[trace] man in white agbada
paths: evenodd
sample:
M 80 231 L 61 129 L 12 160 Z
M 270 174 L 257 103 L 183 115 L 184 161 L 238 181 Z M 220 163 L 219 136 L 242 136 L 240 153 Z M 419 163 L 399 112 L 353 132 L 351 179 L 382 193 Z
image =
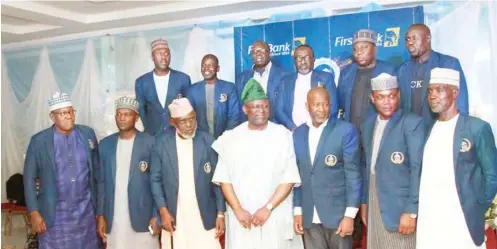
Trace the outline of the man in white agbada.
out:
M 227 213 L 226 249 L 303 249 L 302 238 L 294 233 L 293 226 L 292 201 L 291 191 L 294 185 L 300 185 L 300 179 L 296 162 L 291 132 L 284 127 L 268 121 L 270 109 L 269 102 L 261 85 L 255 79 L 250 79 L 243 90 L 241 99 L 244 103 L 243 110 L 249 119 L 231 131 L 227 131 L 215 141 L 212 147 L 218 152 L 219 160 L 213 179 L 214 183 L 220 184 L 229 207 Z
M 214 139 L 209 133 L 197 130 L 196 114 L 187 98 L 174 99 L 168 107 L 171 114 L 170 123 L 174 125 L 175 129 L 171 129 L 156 137 L 155 149 L 152 155 L 151 184 L 154 198 L 160 213 L 161 224 L 163 228 L 161 242 L 163 249 L 171 248 L 171 243 L 174 249 L 221 249 L 219 238 L 224 232 L 224 220 L 225 202 L 220 187 L 212 182 L 212 177 L 216 168 L 217 156 L 211 146 Z
M 98 219 L 98 234 L 107 245 L 107 249 L 154 249 L 158 247 L 158 238 L 149 233 L 149 225 L 155 235 L 160 231 L 157 222 L 158 213 L 153 201 L 149 179 L 151 153 L 154 143 L 153 137 L 145 133 L 136 130 L 135 125 L 139 118 L 138 111 L 138 102 L 134 99 L 127 97 L 121 97 L 116 102 L 116 112 L 115 119 L 119 132 L 111 135 L 103 139 L 100 144 L 100 153 L 101 169 L 99 173 L 100 182 L 98 185 L 99 191 L 97 221 Z
M 497 151 L 493 134 L 490 125 L 481 119 L 460 114 L 456 106 L 457 99 L 459 94 L 459 72 L 451 69 L 441 68 L 434 68 L 431 72 L 431 76 L 427 94 L 430 107 L 433 112 L 438 114 L 438 118 L 431 131 L 424 149 L 423 164 L 420 187 L 417 238 L 417 249 L 470 249 L 485 248 L 484 240 L 485 214 L 497 192 Z

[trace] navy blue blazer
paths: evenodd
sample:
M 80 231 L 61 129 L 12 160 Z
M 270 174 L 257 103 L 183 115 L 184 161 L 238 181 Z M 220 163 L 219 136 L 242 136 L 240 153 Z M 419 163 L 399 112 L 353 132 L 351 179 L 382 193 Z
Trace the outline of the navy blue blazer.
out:
M 323 226 L 330 229 L 336 229 L 344 216 L 347 207 L 359 207 L 361 202 L 363 181 L 359 155 L 359 136 L 355 127 L 351 124 L 341 120 L 330 118 L 321 135 L 316 152 L 314 163 L 311 163 L 311 158 L 309 152 L 309 128 L 307 124 L 303 124 L 296 129 L 293 134 L 294 144 L 298 167 L 302 182 L 301 186 L 294 188 L 294 207 L 302 207 L 304 229 L 312 226 L 313 210 L 315 206 Z
M 233 83 L 221 80 L 219 80 L 215 83 L 214 90 L 215 94 L 214 101 L 214 137 L 217 138 L 226 130 L 232 129 L 239 124 L 240 116 L 239 101 L 235 86 Z M 187 97 L 195 110 L 197 119 L 198 129 L 203 131 L 209 133 L 209 128 L 207 118 L 206 86 L 206 81 L 201 81 L 192 85 L 188 90 Z
M 460 114 L 456 125 L 453 146 L 453 150 L 455 178 L 458 195 L 469 231 L 473 240 L 476 245 L 481 245 L 484 241 L 484 234 L 485 214 L 492 202 L 497 192 L 497 151 L 495 143 L 495 139 L 490 124 L 478 118 Z M 463 141 L 470 148 L 467 151 L 462 149 Z
M 350 113 L 353 91 L 355 83 L 355 79 L 358 69 L 358 65 L 354 63 L 342 69 L 340 73 L 339 82 L 337 87 L 339 108 L 345 121 L 350 122 L 351 118 Z M 372 78 L 376 77 L 382 73 L 387 73 L 391 75 L 396 75 L 396 70 L 395 66 L 381 60 L 377 60 L 376 65 L 372 73 Z M 368 114 L 368 117 L 376 114 L 376 110 L 374 106 L 370 100 L 370 106 Z
M 424 76 L 424 83 L 422 90 L 422 97 L 423 101 L 421 106 L 422 112 L 426 114 L 430 113 L 432 116 L 424 116 L 427 120 L 436 121 L 436 114 L 432 113 L 427 100 L 427 91 L 432 69 L 438 67 L 443 68 L 447 68 L 460 71 L 459 94 L 456 105 L 459 110 L 462 114 L 468 115 L 469 111 L 468 92 L 466 80 L 460 63 L 458 59 L 451 56 L 432 51 L 427 63 L 427 69 Z M 412 91 L 411 84 L 414 66 L 416 62 L 412 59 L 410 59 L 403 64 L 399 69 L 397 73 L 397 77 L 400 91 L 401 91 L 401 108 L 407 111 L 412 111 Z
M 26 154 L 24 169 L 24 190 L 27 208 L 28 212 L 38 210 L 43 218 L 47 227 L 52 227 L 55 217 L 57 195 L 56 186 L 56 167 L 53 137 L 55 128 L 53 126 L 32 136 Z M 100 169 L 99 160 L 98 143 L 94 131 L 89 127 L 82 125 L 75 125 L 74 130 L 78 132 L 86 146 L 88 155 L 89 182 L 94 211 L 96 213 L 98 173 Z M 36 180 L 39 176 L 39 193 L 37 193 L 36 186 Z
M 224 198 L 220 187 L 212 182 L 212 178 L 217 164 L 217 155 L 211 147 L 214 140 L 212 136 L 207 133 L 197 130 L 193 142 L 193 155 L 194 168 L 195 190 L 204 228 L 208 230 L 212 229 L 216 226 L 217 212 L 226 210 Z M 176 145 L 176 131 L 169 130 L 168 132 L 161 134 L 155 138 L 155 148 L 152 154 L 151 183 L 152 193 L 158 209 L 162 207 L 166 207 L 175 220 L 176 220 L 179 180 L 177 150 Z
M 135 86 L 135 90 L 136 98 L 139 103 L 139 114 L 144 126 L 144 131 L 152 135 L 154 135 L 161 131 L 164 132 L 170 127 L 169 120 L 170 116 L 168 106 L 175 99 L 181 97 L 186 97 L 187 91 L 191 83 L 190 77 L 184 73 L 171 69 L 170 70 L 170 75 L 165 106 L 165 107 L 162 106 L 158 98 L 157 92 L 153 76 L 154 71 L 149 72 L 136 79 Z
M 277 100 L 276 118 L 279 123 L 285 126 L 290 130 L 291 130 L 297 127 L 293 120 L 292 116 L 294 103 L 294 95 L 296 82 L 298 74 L 296 73 L 292 73 L 282 78 L 282 82 L 278 90 L 279 96 Z M 330 97 L 330 117 L 336 118 L 338 107 L 338 102 L 335 82 L 334 81 L 334 74 L 322 71 L 314 70 L 313 69 L 311 77 L 311 88 L 314 88 L 320 85 L 328 90 Z M 300 104 L 305 105 L 305 102 Z
M 421 117 L 411 113 L 407 113 L 399 109 L 394 114 L 388 122 L 381 139 L 375 166 L 376 187 L 376 191 L 382 218 L 385 228 L 390 231 L 397 231 L 402 213 L 418 214 L 418 204 L 419 190 L 423 151 L 426 140 L 428 126 L 425 120 Z M 366 162 L 364 167 L 363 204 L 368 204 L 369 190 L 369 182 L 371 171 L 371 161 L 373 146 L 373 140 L 375 124 L 377 118 L 377 114 L 368 118 L 361 126 L 361 137 L 364 148 L 364 158 Z M 399 155 L 402 160 L 394 162 L 394 155 Z
M 276 119 L 276 106 L 278 93 L 277 91 L 283 77 L 289 73 L 282 68 L 277 66 L 273 62 L 269 74 L 267 90 L 267 95 L 271 104 L 271 112 L 269 120 L 275 123 L 279 124 Z M 243 104 L 245 104 L 241 100 L 241 95 L 244 88 L 248 80 L 253 77 L 254 72 L 251 68 L 251 70 L 247 70 L 239 74 L 236 78 L 235 84 L 237 92 L 239 99 L 241 118 L 240 122 L 244 122 L 247 121 L 247 117 L 244 113 L 242 109 Z
M 127 191 L 128 197 L 128 206 L 131 224 L 134 231 L 139 232 L 147 232 L 150 219 L 154 216 L 157 217 L 158 213 L 153 201 L 149 178 L 150 178 L 151 154 L 154 144 L 154 138 L 146 133 L 137 131 L 133 146 L 130 165 Z M 98 191 L 99 195 L 97 209 L 97 215 L 103 215 L 107 223 L 107 233 L 111 232 L 114 215 L 114 204 L 116 176 L 116 156 L 119 133 L 115 133 L 101 140 L 100 147 L 100 163 L 101 167 L 99 179 L 103 179 L 99 182 Z M 119 181 L 124 181 L 127 179 L 116 179 Z

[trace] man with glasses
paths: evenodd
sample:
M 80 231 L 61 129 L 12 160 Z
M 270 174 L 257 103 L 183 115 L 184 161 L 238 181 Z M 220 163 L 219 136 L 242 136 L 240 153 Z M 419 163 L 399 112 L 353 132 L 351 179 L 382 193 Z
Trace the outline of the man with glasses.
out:
M 25 196 L 33 230 L 39 234 L 39 249 L 57 248 L 62 249 L 94 249 L 101 248 L 101 243 L 97 236 L 96 221 L 97 187 L 96 183 L 99 170 L 99 156 L 97 140 L 93 129 L 82 125 L 75 125 L 75 113 L 70 98 L 66 93 L 57 93 L 48 101 L 50 116 L 55 125 L 32 136 L 25 158 L 24 175 Z M 36 188 L 36 181 L 39 176 L 40 184 L 38 194 Z
M 293 131 L 299 126 L 310 120 L 310 116 L 305 104 L 307 98 L 307 94 L 311 88 L 318 87 L 324 87 L 328 91 L 330 98 L 330 112 L 332 117 L 336 117 L 338 103 L 337 101 L 336 86 L 334 82 L 334 75 L 331 73 L 314 70 L 314 63 L 315 61 L 313 49 L 308 45 L 301 45 L 294 50 L 294 61 L 297 72 L 286 76 L 282 80 L 278 93 L 279 94 L 276 115 L 278 122 Z

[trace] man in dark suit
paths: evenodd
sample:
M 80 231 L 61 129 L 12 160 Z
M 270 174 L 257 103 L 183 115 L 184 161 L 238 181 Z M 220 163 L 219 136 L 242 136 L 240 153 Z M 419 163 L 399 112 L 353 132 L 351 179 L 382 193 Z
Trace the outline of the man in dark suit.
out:
M 55 125 L 32 136 L 26 155 L 24 169 L 24 182 L 26 202 L 33 230 L 38 233 L 39 249 L 59 248 L 64 249 L 94 249 L 101 248 L 101 243 L 97 235 L 96 218 L 97 190 L 98 174 L 100 169 L 99 164 L 99 155 L 97 141 L 94 131 L 89 127 L 81 125 L 75 125 L 75 112 L 68 94 L 56 92 L 48 102 L 49 106 L 50 117 Z M 36 184 L 39 177 L 39 192 L 37 189 Z
M 434 68 L 430 73 L 430 81 L 427 92 L 430 109 L 439 116 L 432 128 L 424 149 L 419 199 L 419 216 L 417 234 L 417 249 L 438 248 L 454 248 L 469 249 L 484 248 L 485 222 L 485 213 L 490 206 L 497 192 L 497 150 L 495 144 L 495 139 L 489 124 L 481 119 L 465 115 L 458 110 L 458 98 L 461 72 L 452 69 L 444 68 Z
M 195 113 L 187 98 L 175 99 L 169 107 L 171 114 L 171 122 L 176 130 L 171 130 L 156 137 L 155 149 L 152 155 L 151 184 L 153 196 L 160 213 L 162 227 L 173 236 L 174 248 L 194 248 L 217 249 L 221 248 L 218 238 L 223 234 L 225 225 L 224 220 L 225 202 L 220 187 L 211 182 L 217 163 L 217 156 L 211 146 L 214 140 L 209 134 L 197 129 Z M 163 230 L 162 237 L 170 237 Z
M 294 227 L 297 232 L 303 234 L 307 249 L 352 249 L 352 235 L 354 228 L 354 219 L 358 211 L 362 195 L 362 171 L 358 152 L 359 137 L 355 127 L 351 124 L 334 118 L 329 118 L 330 110 L 330 103 L 329 93 L 323 88 L 318 87 L 308 91 L 306 107 L 309 111 L 312 120 L 298 127 L 293 134 L 295 153 L 302 182 L 302 186 L 294 188 Z
M 189 86 L 192 84 L 189 76 L 182 72 L 174 70 L 169 67 L 171 59 L 170 50 L 167 41 L 159 39 L 151 43 L 152 51 L 152 56 L 155 66 L 154 70 L 143 75 L 138 78 L 135 83 L 135 90 L 136 98 L 140 106 L 139 113 L 145 129 L 144 131 L 152 135 L 166 131 L 170 126 L 169 120 L 170 116 L 167 106 L 176 98 L 185 97 Z
M 371 249 L 415 249 L 415 230 L 418 205 L 419 183 L 421 171 L 422 154 L 426 137 L 427 125 L 423 118 L 414 114 L 405 112 L 399 108 L 400 102 L 400 94 L 396 77 L 383 73 L 371 80 L 372 93 L 371 100 L 379 114 L 369 117 L 361 126 L 361 136 L 364 149 L 364 157 L 366 164 L 364 178 L 363 198 L 361 206 L 361 219 L 368 228 L 368 240 L 367 247 Z
M 275 117 L 276 111 L 277 90 L 281 82 L 282 77 L 289 73 L 279 66 L 275 65 L 271 62 L 270 49 L 267 43 L 263 41 L 256 41 L 251 47 L 251 54 L 254 65 L 251 70 L 247 70 L 237 75 L 235 83 L 239 99 L 241 99 L 242 92 L 249 79 L 253 78 L 261 84 L 271 104 L 270 121 L 278 123 Z M 241 117 L 241 122 L 247 121 L 247 117 L 244 113 Z M 240 100 L 239 106 L 241 115 L 242 113 L 243 104 Z
M 309 113 L 305 108 L 305 104 L 308 91 L 315 87 L 323 87 L 328 91 L 331 98 L 330 107 L 331 117 L 335 118 L 337 113 L 338 103 L 336 91 L 336 87 L 333 74 L 327 72 L 314 70 L 314 52 L 309 45 L 301 45 L 294 50 L 294 61 L 297 72 L 283 77 L 278 92 L 279 96 L 277 100 L 276 118 L 278 122 L 293 131 L 299 126 L 307 122 L 310 118 Z
M 158 240 L 149 234 L 149 224 L 155 233 L 160 233 L 157 219 L 158 213 L 152 197 L 150 186 L 149 176 L 151 161 L 151 153 L 154 143 L 154 138 L 146 133 L 136 131 L 135 124 L 139 118 L 138 114 L 139 104 L 134 98 L 122 97 L 116 100 L 116 113 L 115 118 L 119 131 L 103 139 L 100 144 L 100 180 L 98 188 L 99 193 L 97 215 L 99 236 L 106 242 L 107 249 L 145 248 L 153 249 L 158 247 Z
M 354 34 L 353 45 L 353 51 L 354 63 L 346 67 L 341 70 L 337 89 L 339 101 L 339 108 L 342 112 L 343 119 L 354 124 L 359 129 L 360 124 L 366 120 L 370 116 L 376 114 L 375 108 L 370 100 L 371 86 L 371 79 L 376 77 L 382 73 L 386 73 L 392 75 L 395 73 L 395 67 L 386 62 L 377 59 L 376 34 L 373 30 L 361 29 Z
M 215 55 L 209 54 L 203 57 L 201 65 L 201 70 L 204 80 L 194 84 L 189 88 L 186 96 L 192 105 L 196 113 L 197 119 L 198 129 L 208 133 L 217 138 L 226 130 L 232 129 L 239 124 L 240 116 L 239 101 L 235 86 L 233 83 L 218 79 L 217 74 L 220 68 L 218 59 Z
M 409 28 L 405 36 L 405 45 L 411 57 L 411 58 L 402 65 L 398 70 L 397 74 L 399 86 L 402 96 L 401 108 L 406 111 L 415 113 L 434 123 L 437 118 L 437 114 L 432 111 L 428 103 L 427 93 L 428 85 L 430 78 L 430 73 L 433 68 L 449 68 L 458 71 L 460 75 L 459 93 L 456 101 L 456 105 L 459 111 L 464 115 L 468 115 L 469 111 L 468 92 L 466 81 L 460 62 L 457 58 L 434 51 L 431 47 L 431 36 L 430 29 L 424 24 L 412 24 Z

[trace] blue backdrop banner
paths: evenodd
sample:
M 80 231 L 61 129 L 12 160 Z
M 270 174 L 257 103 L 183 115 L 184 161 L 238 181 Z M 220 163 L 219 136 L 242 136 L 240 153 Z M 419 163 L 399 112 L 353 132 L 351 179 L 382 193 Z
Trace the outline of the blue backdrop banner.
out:
M 266 41 L 269 45 L 273 63 L 291 71 L 295 71 L 292 55 L 295 48 L 301 44 L 308 44 L 314 49 L 316 61 L 315 68 L 319 70 L 335 72 L 336 77 L 338 77 L 340 68 L 352 63 L 352 41 L 354 32 L 360 29 L 367 28 L 375 31 L 377 35 L 378 59 L 388 61 L 394 64 L 400 64 L 410 57 L 404 46 L 404 37 L 408 27 L 415 23 L 424 23 L 424 15 L 422 6 L 412 8 L 406 8 L 333 16 L 329 17 L 300 20 L 234 28 L 235 70 L 237 74 L 252 67 L 252 60 L 250 54 L 250 50 L 253 43 L 259 40 Z

